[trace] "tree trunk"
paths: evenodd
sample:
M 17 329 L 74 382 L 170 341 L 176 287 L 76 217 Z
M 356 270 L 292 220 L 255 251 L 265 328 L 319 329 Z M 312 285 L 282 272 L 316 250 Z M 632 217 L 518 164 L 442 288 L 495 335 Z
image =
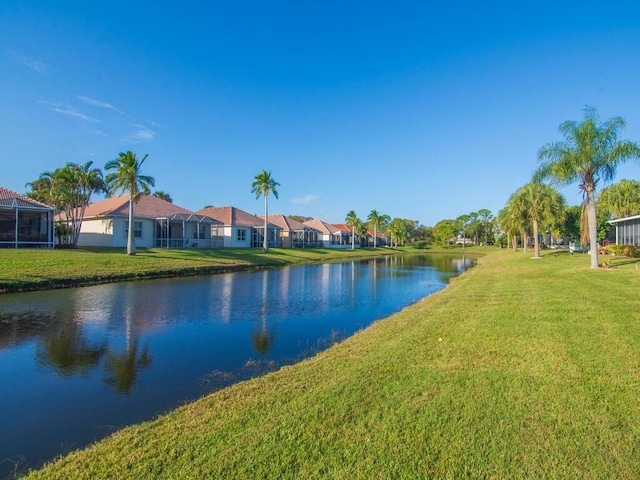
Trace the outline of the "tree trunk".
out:
M 133 195 L 130 195 L 129 214 L 128 236 L 127 247 L 127 255 L 135 255 L 136 251 L 134 237 L 134 224 L 133 220 L 134 216 L 134 210 L 133 203 L 134 205 Z
M 595 193 L 594 189 L 590 188 L 586 190 L 587 196 L 587 204 L 588 222 L 590 246 L 591 264 L 591 268 L 595 269 L 599 268 L 597 240 L 597 220 L 596 216 Z
M 541 256 L 540 252 L 539 231 L 539 224 L 538 220 L 534 220 L 533 222 L 534 246 L 534 258 L 540 258 Z
M 264 197 L 265 199 L 265 218 L 264 231 L 263 248 L 263 252 L 266 253 L 268 252 L 268 193 L 265 193 Z

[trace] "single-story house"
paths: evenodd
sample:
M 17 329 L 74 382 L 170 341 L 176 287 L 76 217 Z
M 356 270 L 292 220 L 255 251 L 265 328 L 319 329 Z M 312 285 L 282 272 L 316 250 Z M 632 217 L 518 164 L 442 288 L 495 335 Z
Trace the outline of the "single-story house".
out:
M 262 247 L 264 236 L 264 220 L 235 207 L 229 206 L 222 207 L 210 207 L 198 211 L 198 215 L 205 215 L 217 221 L 216 224 L 211 226 L 214 231 L 214 235 L 223 238 L 223 246 L 229 248 L 241 248 Z M 281 227 L 268 223 L 268 246 L 272 248 L 281 247 L 282 243 L 280 237 Z
M 379 231 L 375 232 L 372 230 L 367 230 L 366 245 L 372 248 L 374 245 L 374 237 L 375 239 L 375 246 L 382 247 L 387 246 L 388 242 L 388 236 L 383 232 Z
M 615 226 L 615 244 L 625 245 L 640 246 L 640 215 L 625 217 L 612 220 L 609 223 Z
M 281 243 L 284 248 L 314 248 L 322 246 L 321 234 L 318 230 L 299 222 L 292 218 L 281 214 L 269 215 L 268 219 L 269 223 L 277 226 L 281 228 L 280 233 Z M 264 222 L 264 215 L 259 216 Z
M 326 248 L 350 248 L 350 235 L 345 237 L 342 230 L 334 225 L 325 222 L 321 220 L 314 219 L 303 222 L 305 225 L 319 231 L 319 238 L 321 242 L 321 247 Z
M 2 187 L 0 187 L 0 247 L 9 248 L 31 247 L 54 248 L 54 208 Z
M 333 224 L 333 226 L 337 228 L 340 232 L 341 236 L 341 243 L 351 245 L 352 240 L 352 236 L 354 236 L 354 244 L 355 247 L 361 247 L 361 237 L 356 233 L 354 234 L 352 228 L 344 224 Z
M 209 217 L 198 214 L 153 196 L 141 194 L 138 201 L 134 205 L 134 234 L 136 247 L 195 248 L 213 248 L 222 246 L 222 239 L 212 236 L 212 226 L 220 223 Z M 130 195 L 121 195 L 89 204 L 86 209 L 78 241 L 78 246 L 95 246 L 126 247 L 129 225 L 129 207 Z

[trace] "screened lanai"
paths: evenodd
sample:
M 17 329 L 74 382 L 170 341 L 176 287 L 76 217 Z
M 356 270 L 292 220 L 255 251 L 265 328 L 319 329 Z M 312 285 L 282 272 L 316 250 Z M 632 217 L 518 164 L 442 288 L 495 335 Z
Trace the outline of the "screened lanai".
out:
M 612 220 L 609 222 L 615 226 L 616 238 L 616 243 L 620 245 L 625 245 L 640 246 L 640 215 L 628 217 Z
M 320 232 L 313 228 L 307 227 L 303 225 L 302 228 L 291 231 L 291 246 L 294 248 L 318 248 L 322 247 L 322 241 L 320 237 Z
M 34 247 L 43 248 L 54 248 L 53 218 L 55 213 L 53 208 L 10 190 L 0 187 L 0 247 L 9 248 Z
M 175 213 L 165 217 L 156 219 L 156 246 L 168 248 L 222 248 L 224 244 L 222 235 L 216 235 L 217 228 L 221 223 L 207 216 L 194 214 L 179 213 Z

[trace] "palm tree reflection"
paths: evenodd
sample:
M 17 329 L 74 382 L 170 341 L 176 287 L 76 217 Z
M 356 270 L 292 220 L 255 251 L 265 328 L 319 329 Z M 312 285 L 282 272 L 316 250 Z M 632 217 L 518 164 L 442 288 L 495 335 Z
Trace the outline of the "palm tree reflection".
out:
M 255 350 L 262 355 L 267 355 L 271 347 L 275 341 L 275 335 L 273 330 L 269 331 L 267 320 L 268 320 L 269 306 L 268 287 L 269 271 L 262 271 L 262 295 L 261 316 L 262 320 L 260 329 L 256 329 L 253 334 L 252 341 Z
M 133 312 L 127 308 L 124 313 L 126 324 L 126 351 L 119 353 L 115 353 L 109 352 L 106 359 L 104 368 L 105 372 L 104 383 L 115 388 L 118 393 L 129 394 L 132 390 L 137 378 L 140 369 L 148 367 L 152 364 L 152 359 L 149 353 L 148 345 L 145 345 L 141 351 L 138 340 L 135 335 Z
M 54 324 L 52 329 L 44 334 L 36 349 L 35 357 L 38 364 L 52 368 L 57 373 L 63 376 L 85 373 L 98 364 L 107 350 L 106 342 L 95 345 L 88 340 L 83 330 L 83 325 L 70 316 Z
M 104 383 L 115 388 L 118 393 L 122 393 L 129 394 L 132 390 L 136 380 L 139 370 L 152 365 L 152 360 L 148 350 L 148 345 L 144 346 L 140 352 L 138 340 L 135 340 L 128 344 L 127 348 L 124 352 L 116 354 L 110 352 L 107 356 L 105 363 L 105 372 Z

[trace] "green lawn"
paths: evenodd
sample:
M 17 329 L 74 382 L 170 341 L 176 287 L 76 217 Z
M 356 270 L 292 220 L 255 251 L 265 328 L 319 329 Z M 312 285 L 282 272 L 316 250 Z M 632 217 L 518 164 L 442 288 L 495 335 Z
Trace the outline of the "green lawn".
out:
M 167 276 L 218 273 L 223 271 L 270 267 L 306 263 L 347 260 L 356 257 L 391 254 L 394 250 L 381 248 L 373 249 L 340 250 L 320 249 L 272 249 L 265 255 L 261 249 L 148 249 L 138 249 L 136 256 L 126 256 L 124 249 L 104 248 L 80 248 L 70 250 L 0 249 L 0 293 L 22 290 L 33 290 L 86 285 L 105 282 Z
M 547 251 L 543 259 L 530 259 L 531 254 L 486 248 L 478 266 L 454 280 L 446 289 L 376 324 L 309 360 L 220 391 L 144 424 L 127 428 L 97 444 L 52 463 L 28 478 L 160 478 L 317 479 L 526 478 L 637 478 L 640 467 L 640 276 L 637 260 L 612 257 L 613 269 L 591 271 L 587 255 Z

